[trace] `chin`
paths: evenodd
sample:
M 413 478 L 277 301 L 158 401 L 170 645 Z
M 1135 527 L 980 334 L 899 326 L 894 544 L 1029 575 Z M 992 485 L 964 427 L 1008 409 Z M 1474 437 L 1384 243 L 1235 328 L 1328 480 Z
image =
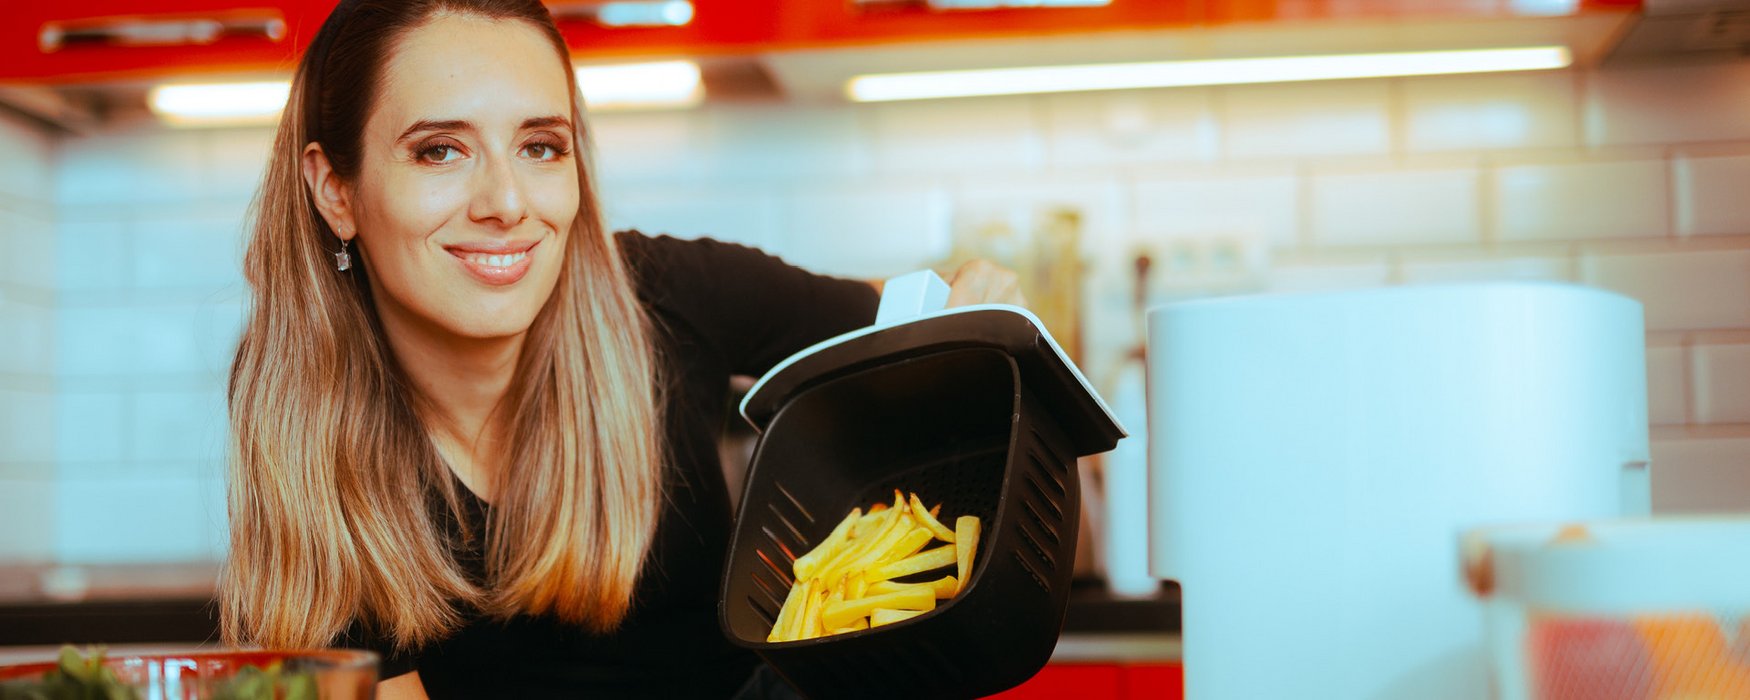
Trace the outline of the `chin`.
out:
M 452 333 L 462 337 L 483 340 L 509 337 L 525 333 L 531 327 L 538 312 L 539 308 L 511 308 L 509 309 L 480 309 L 461 318 L 451 318 L 448 324 Z

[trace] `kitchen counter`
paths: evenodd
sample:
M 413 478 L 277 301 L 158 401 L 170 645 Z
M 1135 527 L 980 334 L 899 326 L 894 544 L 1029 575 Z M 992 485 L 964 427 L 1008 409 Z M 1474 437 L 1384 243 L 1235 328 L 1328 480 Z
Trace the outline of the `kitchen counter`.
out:
M 38 659 L 64 642 L 79 644 L 104 643 L 120 649 L 136 645 L 209 645 L 217 639 L 217 612 L 212 596 L 220 568 L 216 561 L 176 564 L 109 565 L 72 567 L 29 565 L 0 566 L 0 661 L 25 654 Z M 1113 599 L 1099 582 L 1078 582 L 1072 590 L 1062 636 L 1052 660 L 1061 663 L 1177 660 L 1180 655 L 1179 636 L 1180 624 L 1178 588 L 1168 585 L 1156 597 L 1139 600 Z

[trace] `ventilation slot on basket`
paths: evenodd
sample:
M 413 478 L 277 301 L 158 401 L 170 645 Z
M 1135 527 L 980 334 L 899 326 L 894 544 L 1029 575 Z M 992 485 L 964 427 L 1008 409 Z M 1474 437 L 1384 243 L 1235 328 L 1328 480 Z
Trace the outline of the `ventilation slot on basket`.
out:
M 775 487 L 794 509 L 811 525 L 815 522 L 815 518 L 788 489 L 785 488 L 780 484 L 773 483 Z
M 1051 443 L 1042 436 L 1036 428 L 1031 431 L 1033 443 L 1037 448 L 1045 453 L 1046 461 L 1054 478 L 1059 478 L 1060 482 L 1062 478 L 1068 476 L 1068 466 L 1073 460 L 1065 459 L 1052 448 Z
M 764 620 L 768 626 L 774 625 L 776 621 L 778 611 L 781 609 L 781 605 L 769 605 L 752 597 L 746 599 L 750 608 Z
M 1040 589 L 1049 592 L 1050 587 L 1047 581 L 1032 563 L 1017 550 L 1012 550 L 1013 557 L 1027 572 Z
M 1056 530 L 1055 520 L 1047 521 L 1033 504 L 1027 501 L 1021 501 L 1027 514 L 1033 522 L 1037 524 L 1043 533 L 1051 542 L 1054 547 L 1062 542 Z
M 1040 484 L 1040 478 L 1029 472 L 1026 476 L 1026 481 L 1037 499 L 1044 504 L 1052 511 L 1053 521 L 1061 521 L 1063 517 L 1062 509 L 1056 499 L 1051 498 Z
M 1017 523 L 1016 529 L 1042 564 L 1047 573 L 1055 568 L 1055 561 L 1052 555 L 1039 540 L 1037 536 L 1032 532 L 1030 527 L 1023 523 Z
M 1054 472 L 1056 471 L 1036 454 L 1030 454 L 1029 458 L 1035 468 L 1035 473 L 1042 475 L 1045 483 L 1051 490 L 1051 494 L 1048 500 L 1058 502 L 1067 497 L 1067 492 L 1063 481 Z

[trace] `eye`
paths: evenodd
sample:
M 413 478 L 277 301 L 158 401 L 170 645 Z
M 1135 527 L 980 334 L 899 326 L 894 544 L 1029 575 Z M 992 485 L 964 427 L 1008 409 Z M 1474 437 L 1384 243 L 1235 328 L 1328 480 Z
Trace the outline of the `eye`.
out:
M 553 142 L 547 141 L 534 141 L 524 146 L 521 153 L 526 157 L 543 162 L 557 160 L 566 153 L 561 146 Z
M 420 161 L 436 164 L 451 162 L 462 157 L 462 151 L 453 144 L 443 143 L 434 143 L 422 147 L 417 151 L 416 156 Z

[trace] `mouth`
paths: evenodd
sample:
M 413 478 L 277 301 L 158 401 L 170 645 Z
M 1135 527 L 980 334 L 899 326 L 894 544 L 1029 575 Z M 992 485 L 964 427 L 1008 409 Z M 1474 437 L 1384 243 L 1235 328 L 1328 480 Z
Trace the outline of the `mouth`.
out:
M 512 284 L 524 277 L 532 265 L 534 249 L 539 245 L 538 241 L 514 241 L 473 243 L 445 246 L 445 250 L 453 256 L 465 271 L 478 280 L 491 286 L 500 286 Z

